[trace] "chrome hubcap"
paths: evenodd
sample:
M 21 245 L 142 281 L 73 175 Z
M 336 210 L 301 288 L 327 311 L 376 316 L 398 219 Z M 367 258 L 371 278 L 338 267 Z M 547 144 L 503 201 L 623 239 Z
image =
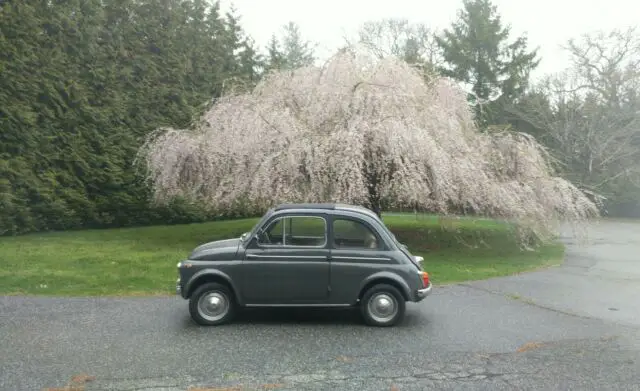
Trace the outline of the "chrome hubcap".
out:
M 201 316 L 208 321 L 217 321 L 223 318 L 227 313 L 229 309 L 229 301 L 226 295 L 221 292 L 215 291 L 217 292 L 210 292 L 200 297 L 198 304 L 198 311 Z
M 375 295 L 369 300 L 368 307 L 369 312 L 372 318 L 378 322 L 387 322 L 393 319 L 396 314 L 398 310 L 398 306 L 396 301 L 393 296 L 386 293 L 380 293 Z

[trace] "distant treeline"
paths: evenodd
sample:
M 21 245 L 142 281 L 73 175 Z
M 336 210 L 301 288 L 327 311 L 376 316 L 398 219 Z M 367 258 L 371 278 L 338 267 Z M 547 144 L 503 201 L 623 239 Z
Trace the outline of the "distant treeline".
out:
M 267 69 L 304 66 L 314 62 L 313 46 L 303 40 L 297 24 L 285 25 L 285 37 L 280 41 L 273 37 L 262 56 L 241 26 L 241 17 L 234 12 L 222 13 L 217 3 L 210 0 L 0 0 L 0 236 L 41 231 L 193 222 L 248 215 L 244 208 L 215 213 L 178 200 L 164 207 L 152 206 L 148 187 L 134 169 L 133 162 L 146 134 L 160 127 L 186 128 L 228 87 L 252 87 Z M 615 59 L 640 56 L 640 45 L 633 46 L 634 33 L 616 35 L 617 45 L 590 38 L 569 47 L 581 85 L 580 94 L 567 92 L 568 80 L 556 79 L 532 88 L 528 76 L 538 63 L 537 51 L 527 49 L 527 40 L 522 37 L 507 45 L 508 28 L 502 26 L 496 8 L 487 0 L 464 0 L 458 20 L 441 34 L 403 21 L 386 20 L 366 24 L 359 37 L 361 42 L 378 42 L 379 35 L 397 34 L 391 53 L 423 68 L 434 69 L 473 86 L 473 100 L 482 128 L 506 124 L 533 135 L 559 159 L 561 174 L 584 188 L 606 194 L 608 214 L 640 217 L 640 91 L 640 70 Z M 500 97 L 488 105 L 481 104 L 497 93 Z M 606 57 L 607 49 L 623 55 Z

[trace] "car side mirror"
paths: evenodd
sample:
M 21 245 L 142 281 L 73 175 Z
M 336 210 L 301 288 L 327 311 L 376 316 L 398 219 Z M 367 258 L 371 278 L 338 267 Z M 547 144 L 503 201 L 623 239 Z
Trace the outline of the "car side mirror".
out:
M 248 236 L 244 242 L 243 243 L 243 247 L 248 248 L 258 248 L 258 239 L 257 235 L 251 235 L 253 236 Z
M 250 233 L 251 232 L 246 232 L 242 234 L 240 238 L 243 243 L 247 239 Z

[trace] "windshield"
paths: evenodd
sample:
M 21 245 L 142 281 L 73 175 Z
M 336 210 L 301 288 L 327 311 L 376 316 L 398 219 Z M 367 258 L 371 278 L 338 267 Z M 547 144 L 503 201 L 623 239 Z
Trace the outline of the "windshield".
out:
M 273 208 L 267 211 L 258 222 L 254 225 L 249 233 L 250 234 L 245 236 L 243 240 L 243 244 L 245 242 L 255 235 L 258 228 L 259 227 L 270 217 L 274 210 Z

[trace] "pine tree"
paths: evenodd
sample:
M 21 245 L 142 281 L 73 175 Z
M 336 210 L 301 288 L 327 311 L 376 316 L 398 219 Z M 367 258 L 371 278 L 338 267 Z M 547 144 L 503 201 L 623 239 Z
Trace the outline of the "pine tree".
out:
M 476 117 L 483 126 L 500 122 L 500 105 L 512 101 L 525 91 L 528 85 L 530 72 L 538 66 L 537 49 L 528 52 L 526 35 L 518 37 L 512 42 L 508 42 L 511 31 L 510 26 L 504 26 L 495 6 L 488 0 L 463 0 L 463 9 L 459 11 L 457 19 L 449 29 L 445 29 L 442 35 L 436 38 L 437 44 L 441 48 L 445 65 L 440 69 L 442 73 L 468 85 L 471 91 L 470 99 L 476 110 Z
M 286 65 L 285 57 L 282 51 L 280 43 L 278 39 L 275 34 L 273 34 L 267 46 L 267 52 L 265 62 L 265 68 L 269 70 L 274 69 L 284 69 Z
M 314 47 L 311 43 L 303 38 L 299 26 L 293 22 L 288 22 L 283 28 L 283 32 L 280 39 L 273 35 L 267 47 L 266 66 L 266 70 L 277 69 L 293 69 L 311 65 L 315 62 Z

